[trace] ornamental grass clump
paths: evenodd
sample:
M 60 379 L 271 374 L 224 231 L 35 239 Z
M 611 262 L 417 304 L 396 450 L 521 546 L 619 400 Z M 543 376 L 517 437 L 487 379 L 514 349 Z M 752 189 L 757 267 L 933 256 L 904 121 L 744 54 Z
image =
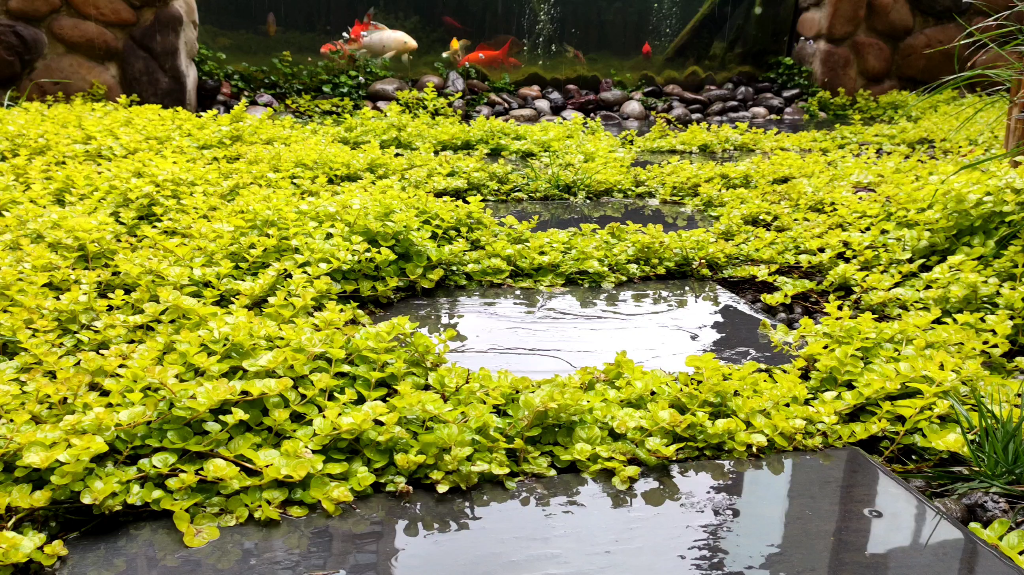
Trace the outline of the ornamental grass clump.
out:
M 341 511 L 355 498 L 376 491 L 466 489 L 484 480 L 506 483 L 568 471 L 607 474 L 626 489 L 645 466 L 686 459 L 736 458 L 857 443 L 893 463 L 927 464 L 946 450 L 967 454 L 950 393 L 973 415 L 972 389 L 1016 391 L 1024 312 L 1021 174 L 1000 164 L 960 171 L 1002 141 L 992 117 L 976 116 L 951 138 L 963 102 L 951 96 L 900 112 L 911 96 L 897 93 L 874 104 L 886 123 L 845 125 L 830 133 L 774 134 L 746 127 L 699 127 L 620 139 L 582 121 L 522 127 L 485 119 L 467 125 L 392 105 L 385 114 L 365 111 L 313 123 L 253 118 L 239 111 L 221 117 L 105 103 L 30 104 L 0 111 L 0 478 L 0 565 L 51 565 L 66 552 L 61 538 L 98 518 L 144 511 L 172 516 L 187 545 L 203 545 L 237 522 Z M 787 366 L 728 365 L 709 355 L 689 358 L 689 373 L 672 374 L 635 365 L 624 353 L 570 375 L 537 381 L 498 371 L 470 372 L 445 360 L 446 338 L 430 339 L 404 318 L 377 323 L 372 313 L 384 303 L 437 286 L 508 286 L 611 285 L 654 277 L 758 282 L 766 305 L 797 302 L 825 318 L 771 331 L 775 341 L 795 358 Z M 705 229 L 667 233 L 659 227 L 627 224 L 532 232 L 533 223 L 494 219 L 480 200 L 565 197 L 640 197 L 684 204 L 714 219 Z M 688 152 L 756 151 L 730 165 L 691 161 Z M 670 151 L 676 160 L 644 169 L 631 166 L 638 153 Z M 585 178 L 555 177 L 568 162 Z

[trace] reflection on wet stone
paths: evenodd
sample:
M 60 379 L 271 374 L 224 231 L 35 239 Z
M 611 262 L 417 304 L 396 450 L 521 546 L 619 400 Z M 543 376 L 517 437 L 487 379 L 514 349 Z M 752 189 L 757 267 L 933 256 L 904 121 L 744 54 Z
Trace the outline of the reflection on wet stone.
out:
M 316 516 L 269 526 L 251 524 L 222 530 L 221 538 L 200 549 L 186 549 L 170 520 L 123 527 L 114 534 L 82 537 L 71 542 L 68 563 L 59 570 L 60 575 L 198 575 L 202 574 L 243 575 L 342 573 L 349 575 L 522 575 L 543 573 L 676 575 L 680 573 L 766 575 L 1006 575 L 1019 572 L 996 553 L 933 510 L 922 498 L 856 449 L 841 449 L 812 454 L 785 454 L 758 461 L 706 462 L 672 466 L 649 471 L 629 491 L 616 490 L 606 478 L 588 479 L 573 473 L 520 484 L 513 492 L 494 484 L 481 485 L 472 491 L 439 495 L 423 489 L 402 500 L 381 494 L 361 500 L 338 517 Z
M 507 202 L 489 202 L 484 205 L 492 211 L 495 218 L 502 219 L 510 215 L 522 223 L 538 217 L 538 222 L 533 231 L 538 232 L 554 229 L 565 229 L 578 228 L 583 224 L 595 224 L 602 228 L 612 223 L 631 223 L 643 225 L 662 225 L 665 232 L 696 229 L 708 225 L 707 219 L 678 205 L 650 203 L 638 200 L 605 200 L 596 202 L 547 201 Z
M 471 369 L 506 369 L 514 373 L 539 378 L 571 373 L 585 366 L 599 367 L 613 360 L 618 351 L 626 351 L 631 359 L 650 368 L 673 372 L 688 371 L 686 357 L 710 352 L 731 363 L 754 361 L 778 366 L 790 361 L 787 355 L 775 351 L 767 335 L 759 328 L 764 318 L 736 296 L 713 283 L 688 281 L 655 281 L 612 288 L 572 287 L 544 290 L 489 288 L 470 290 L 440 289 L 429 297 L 409 298 L 398 303 L 376 320 L 408 315 L 426 334 L 437 335 L 454 328 L 460 335 L 450 342 L 449 359 Z

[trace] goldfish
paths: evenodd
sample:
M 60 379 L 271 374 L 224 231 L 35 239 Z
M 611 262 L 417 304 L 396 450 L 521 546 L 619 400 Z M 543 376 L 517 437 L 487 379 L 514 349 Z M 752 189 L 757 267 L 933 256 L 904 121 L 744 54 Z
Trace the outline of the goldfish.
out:
M 649 43 L 650 42 L 645 42 L 645 43 L 642 49 L 642 54 L 643 58 L 648 60 L 652 59 L 653 51 Z
M 449 16 L 442 17 L 442 22 L 445 28 L 453 32 L 469 32 L 473 30 L 466 28 Z
M 580 62 L 582 65 L 586 66 L 586 61 L 584 56 L 582 52 L 567 44 L 563 44 L 566 51 L 568 57 L 573 58 Z
M 523 67 L 523 64 L 518 60 L 514 58 L 510 57 L 507 60 L 507 64 L 509 68 L 514 69 L 518 69 Z
M 374 15 L 375 8 L 370 8 L 364 16 L 362 21 L 356 19 L 354 25 L 350 28 L 349 35 L 349 40 L 355 42 L 361 41 L 364 35 L 371 30 L 385 30 L 389 28 L 372 20 Z
M 459 62 L 458 67 L 460 68 L 471 63 L 486 68 L 496 68 L 509 65 L 508 54 L 511 39 L 502 49 L 497 51 L 483 50 L 484 45 L 478 46 L 477 51 L 466 56 Z
M 509 45 L 509 55 L 513 56 L 522 51 L 525 47 L 522 41 L 515 37 L 510 35 L 497 35 L 485 41 L 481 42 L 478 49 L 495 51 L 500 50 L 507 42 Z
M 455 62 L 457 62 L 465 56 L 470 45 L 470 40 L 459 40 L 453 37 L 453 38 L 449 46 L 450 50 L 442 54 L 442 57 L 446 57 Z
M 276 36 L 277 26 L 276 18 L 273 12 L 269 12 L 267 16 L 266 25 L 268 36 L 272 37 Z
M 375 58 L 389 59 L 401 55 L 402 62 L 409 64 L 410 53 L 418 49 L 418 45 L 414 39 L 404 32 L 396 30 L 384 29 L 386 30 L 372 30 L 363 33 L 363 37 L 356 50 L 357 55 L 368 55 Z

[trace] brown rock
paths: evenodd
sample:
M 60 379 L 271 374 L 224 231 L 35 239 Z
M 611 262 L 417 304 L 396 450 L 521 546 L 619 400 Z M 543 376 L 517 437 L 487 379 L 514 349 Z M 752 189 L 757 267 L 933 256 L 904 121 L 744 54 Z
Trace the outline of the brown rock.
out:
M 798 63 L 809 68 L 813 66 L 816 51 L 816 47 L 814 43 L 806 39 L 800 39 L 797 43 L 793 50 L 793 59 Z
M 1005 53 L 995 49 L 989 49 L 985 50 L 978 55 L 970 59 L 967 65 L 968 69 L 973 71 L 982 70 L 998 70 L 1014 66 L 1018 66 L 1021 64 L 1015 61 Z M 995 77 L 996 74 L 989 75 L 985 74 L 973 79 L 972 87 L 978 90 L 998 90 L 1005 89 L 1005 84 Z
M 952 75 L 956 72 L 957 47 L 956 43 L 965 30 L 963 25 L 957 23 L 937 26 L 925 29 L 912 35 L 900 46 L 895 59 L 895 71 L 898 78 L 927 83 L 931 83 Z
M 69 4 L 80 14 L 87 19 L 115 26 L 134 26 L 138 21 L 135 11 L 121 0 L 68 0 Z
M 855 94 L 857 84 L 857 76 L 854 56 L 848 48 L 836 46 L 821 42 L 817 50 L 817 57 L 814 70 L 816 80 L 821 87 L 835 94 L 842 88 L 849 95 Z
M 159 104 L 166 107 L 180 107 L 190 110 L 196 109 L 196 87 L 198 80 L 195 67 L 192 60 L 196 52 L 196 17 L 194 13 L 194 3 L 190 0 L 175 0 L 170 6 L 158 9 L 150 22 L 133 30 L 124 44 L 121 72 L 125 90 L 138 95 L 143 103 Z
M 860 27 L 865 18 L 867 7 L 867 0 L 830 0 L 826 8 L 824 34 L 828 40 L 834 42 L 844 40 L 854 35 Z
M 421 91 L 425 90 L 429 86 L 433 86 L 434 89 L 439 92 L 444 89 L 445 85 L 444 79 L 443 79 L 438 76 L 428 74 L 419 78 L 415 85 L 415 89 Z
M 7 6 L 7 11 L 10 16 L 21 19 L 28 20 L 42 20 L 58 10 L 62 7 L 62 0 L 10 0 Z
M 899 82 L 893 79 L 889 79 L 880 83 L 867 85 L 864 89 L 871 93 L 874 98 L 899 89 Z
M 97 60 L 106 60 L 113 59 L 121 53 L 121 42 L 115 35 L 105 28 L 88 21 L 61 15 L 52 20 L 49 25 L 49 29 L 53 37 L 69 48 Z
M 47 48 L 47 40 L 43 32 L 30 25 L 8 20 L 0 20 L 0 82 L 15 81 L 28 71 L 44 54 Z
M 906 0 L 869 0 L 869 7 L 867 17 L 868 28 L 880 34 L 895 39 L 903 39 L 913 31 L 914 25 L 914 14 Z
M 822 33 L 822 18 L 823 14 L 821 10 L 814 9 L 806 12 L 800 16 L 797 25 L 797 31 L 800 36 L 807 38 L 818 38 Z
M 39 64 L 33 73 L 23 80 L 20 90 L 30 99 L 37 100 L 60 94 L 69 96 L 91 90 L 95 81 L 106 87 L 108 100 L 116 100 L 122 93 L 120 85 L 106 67 L 78 55 L 64 54 L 47 60 Z M 51 82 L 47 80 L 63 80 L 66 82 Z
M 893 56 L 890 48 L 883 41 L 864 36 L 857 36 L 848 43 L 856 58 L 858 70 L 863 77 L 870 81 L 878 81 L 887 77 L 892 69 Z

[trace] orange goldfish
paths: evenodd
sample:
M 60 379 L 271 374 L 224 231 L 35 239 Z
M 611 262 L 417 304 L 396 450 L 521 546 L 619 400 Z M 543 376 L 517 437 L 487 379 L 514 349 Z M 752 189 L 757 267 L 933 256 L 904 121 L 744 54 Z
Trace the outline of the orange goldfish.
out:
M 502 49 L 497 51 L 481 50 L 484 46 L 478 46 L 478 50 L 463 58 L 458 65 L 459 68 L 471 63 L 486 68 L 497 68 L 509 65 L 509 59 L 508 54 L 511 41 L 510 39 Z
M 648 60 L 652 59 L 653 51 L 649 43 L 650 42 L 645 42 L 645 43 L 642 49 L 642 54 L 643 58 Z
M 358 42 L 361 41 L 365 33 L 372 30 L 383 29 L 387 29 L 387 27 L 375 22 L 373 22 L 374 8 L 370 8 L 364 16 L 363 21 L 356 20 L 349 33 L 350 41 Z
M 275 15 L 271 12 L 267 15 L 266 26 L 268 36 L 273 37 L 276 35 L 277 28 L 277 24 Z
M 581 51 L 567 44 L 563 44 L 566 51 L 568 57 L 573 58 L 580 62 L 582 65 L 586 66 L 586 61 L 584 56 Z

